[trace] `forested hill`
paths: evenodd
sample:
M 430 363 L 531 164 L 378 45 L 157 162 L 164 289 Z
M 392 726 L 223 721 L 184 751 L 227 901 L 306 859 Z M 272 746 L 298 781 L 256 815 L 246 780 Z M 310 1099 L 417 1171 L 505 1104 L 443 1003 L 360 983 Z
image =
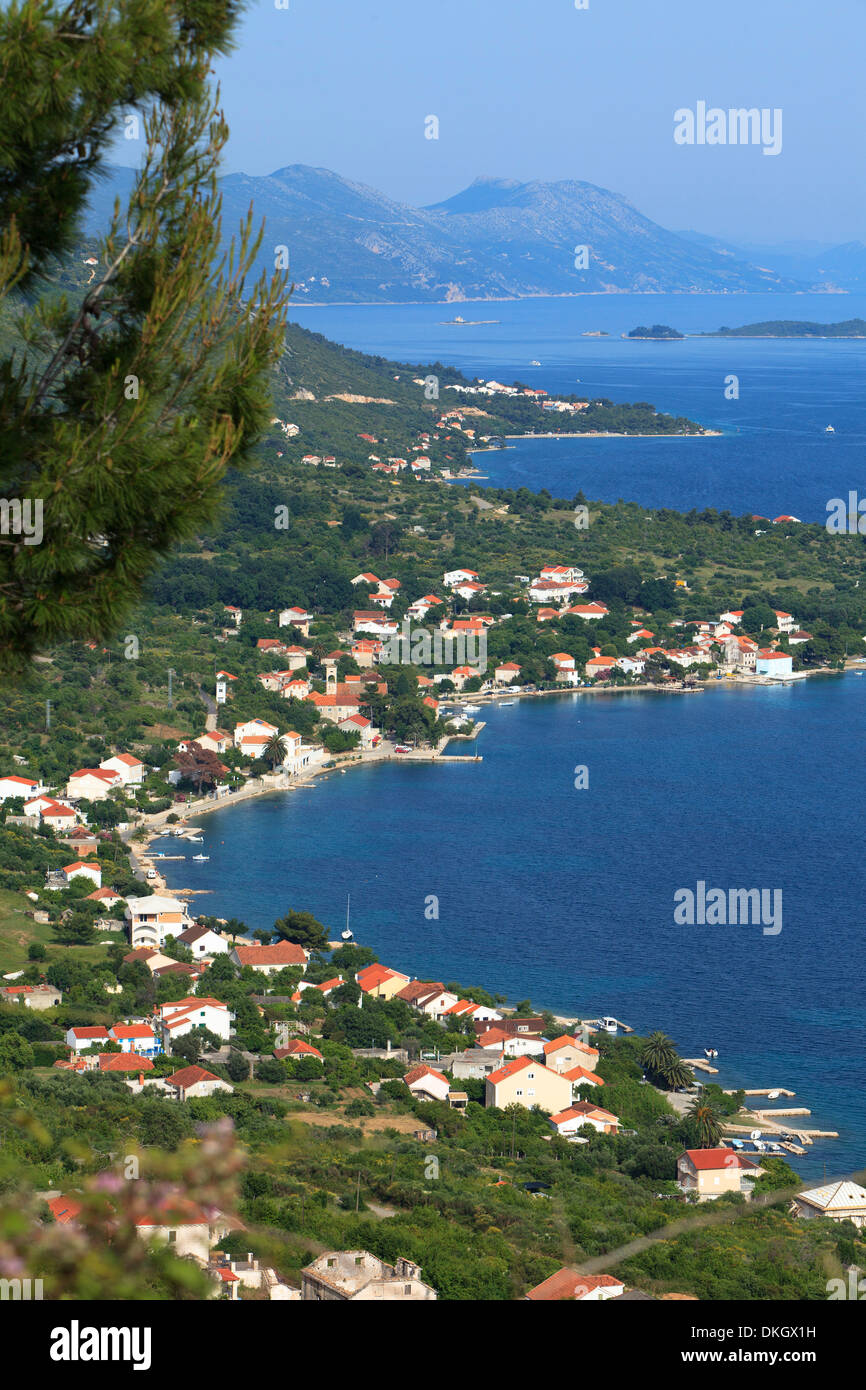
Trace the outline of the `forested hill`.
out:
M 715 331 L 701 336 L 724 337 L 824 338 L 866 338 L 866 320 L 859 318 L 849 320 L 825 324 L 808 321 L 786 320 L 764 321 L 733 328 L 723 327 Z

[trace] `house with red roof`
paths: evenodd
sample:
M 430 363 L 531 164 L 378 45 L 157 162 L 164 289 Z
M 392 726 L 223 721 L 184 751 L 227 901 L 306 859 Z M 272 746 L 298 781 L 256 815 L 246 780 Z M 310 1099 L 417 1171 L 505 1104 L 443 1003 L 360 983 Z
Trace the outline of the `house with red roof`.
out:
M 153 1070 L 153 1063 L 150 1058 L 130 1052 L 121 1052 L 119 1053 L 99 1053 L 97 1063 L 97 1067 L 100 1072 L 114 1072 L 128 1074 Z
M 309 1058 L 323 1064 L 324 1056 L 316 1047 L 300 1039 L 292 1039 L 285 1047 L 274 1049 L 274 1057 L 280 1060 L 301 1060 Z
M 563 1073 L 575 1067 L 579 1066 L 593 1073 L 598 1065 L 599 1053 L 597 1049 L 569 1034 L 565 1034 L 544 1043 L 545 1062 L 555 1070 Z
M 277 973 L 286 968 L 299 968 L 304 972 L 307 966 L 308 955 L 304 948 L 292 942 L 281 941 L 276 943 L 265 945 L 253 942 L 242 945 L 235 945 L 229 953 L 229 959 L 239 967 L 249 966 L 256 970 L 268 975 Z
M 140 1056 L 151 1057 L 159 1054 L 162 1050 L 152 1027 L 148 1024 L 137 1022 L 115 1023 L 109 1030 L 109 1035 L 112 1040 L 118 1043 L 123 1053 L 132 1053 Z
M 551 1116 L 549 1123 L 556 1134 L 569 1140 L 578 1139 L 580 1129 L 584 1126 L 590 1126 L 599 1133 L 617 1134 L 618 1130 L 618 1118 L 610 1112 L 588 1102 L 573 1102 L 566 1109 Z
M 389 999 L 394 997 L 403 987 L 410 983 L 409 977 L 378 963 L 374 963 L 364 968 L 355 975 L 355 980 L 363 993 L 375 998 Z
M 93 1026 L 78 1026 L 69 1028 L 65 1035 L 66 1045 L 76 1054 L 91 1050 L 109 1041 L 108 1030 L 103 1026 L 91 1025 Z
M 121 753 L 104 760 L 99 765 L 100 769 L 112 772 L 116 772 L 124 786 L 140 786 L 144 779 L 146 769 L 142 760 L 128 753 Z
M 120 775 L 114 770 L 99 768 L 80 768 L 68 778 L 66 794 L 71 800 L 84 799 L 94 801 L 106 799 L 110 791 L 123 785 Z
M 190 1065 L 165 1078 L 165 1087 L 174 1092 L 177 1099 L 183 1102 L 189 1099 L 207 1097 L 218 1091 L 233 1093 L 234 1088 L 213 1073 L 197 1065 Z
M 45 791 L 43 784 L 37 779 L 12 774 L 8 776 L 0 778 L 0 802 L 13 798 L 21 797 L 26 799 L 38 796 Z
M 688 1196 L 696 1196 L 698 1201 L 712 1200 L 728 1192 L 750 1195 L 755 1179 L 764 1172 L 758 1165 L 731 1148 L 717 1147 L 684 1150 L 677 1159 L 677 1185 Z
M 497 1070 L 489 1074 L 485 1080 L 485 1105 L 504 1109 L 511 1104 L 516 1104 L 528 1109 L 536 1108 L 551 1114 L 558 1113 L 570 1106 L 572 1095 L 571 1083 L 563 1076 L 545 1065 L 536 1058 L 520 1057 L 509 1060 Z
M 102 886 L 101 870 L 97 864 L 91 864 L 79 860 L 65 866 L 60 871 L 68 884 L 80 877 L 84 877 L 90 879 L 98 889 Z
M 403 1076 L 404 1081 L 412 1093 L 418 1098 L 441 1101 L 447 1101 L 450 1091 L 450 1082 L 444 1074 L 434 1068 L 423 1064 L 413 1068 Z
M 622 1296 L 625 1290 L 624 1284 L 613 1276 L 605 1274 L 599 1275 L 587 1275 L 573 1269 L 563 1268 L 529 1291 L 525 1296 L 528 1301 L 601 1301 Z
M 206 1030 L 226 1042 L 230 1039 L 234 1016 L 224 1002 L 211 998 L 191 995 L 180 1000 L 161 1005 L 154 1018 L 154 1027 L 161 1044 L 162 1051 L 170 1053 L 174 1042 L 180 1037 L 186 1036 L 197 1030 Z
M 609 615 L 609 610 L 606 605 L 598 602 L 593 602 L 583 605 L 573 605 L 564 611 L 567 615 L 579 617 L 586 621 L 599 620 Z

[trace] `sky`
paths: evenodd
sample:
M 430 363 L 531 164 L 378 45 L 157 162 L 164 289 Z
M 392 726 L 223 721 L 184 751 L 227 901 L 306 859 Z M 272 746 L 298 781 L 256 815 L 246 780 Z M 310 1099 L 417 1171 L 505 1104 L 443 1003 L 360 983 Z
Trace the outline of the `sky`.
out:
M 865 178 L 866 86 L 862 77 L 866 0 L 590 0 L 584 10 L 564 0 L 252 0 L 239 32 L 238 51 L 216 66 L 231 131 L 225 171 L 264 174 L 291 163 L 322 166 L 411 204 L 429 204 L 451 196 L 480 175 L 530 180 L 581 179 L 621 193 L 649 217 L 672 229 L 692 229 L 734 239 L 765 242 L 866 240 Z M 782 149 L 775 157 L 752 145 L 677 145 L 673 138 L 675 110 L 708 106 L 782 110 Z M 439 139 L 425 139 L 425 119 L 433 114 L 439 120 Z

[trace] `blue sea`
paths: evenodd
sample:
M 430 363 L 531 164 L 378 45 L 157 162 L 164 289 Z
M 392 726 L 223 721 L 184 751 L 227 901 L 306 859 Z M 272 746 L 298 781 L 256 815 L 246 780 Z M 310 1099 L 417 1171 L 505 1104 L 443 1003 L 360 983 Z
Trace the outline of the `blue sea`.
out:
M 474 375 L 621 402 L 649 401 L 662 411 L 685 416 L 722 433 L 722 438 L 523 440 L 504 451 L 480 454 L 476 461 L 492 486 L 543 488 L 569 500 L 580 488 L 593 501 L 635 500 L 648 507 L 715 508 L 770 516 L 790 514 L 809 521 L 827 520 L 827 500 L 866 488 L 863 459 L 866 442 L 866 340 L 728 340 L 688 338 L 671 342 L 628 342 L 619 336 L 637 326 L 664 323 L 690 334 L 776 319 L 828 322 L 866 316 L 866 295 L 639 295 L 623 294 L 468 304 L 291 308 L 291 314 L 302 325 L 355 348 L 419 365 L 440 359 Z M 500 319 L 498 324 L 458 327 L 442 323 L 459 313 L 466 319 Z M 725 399 L 726 379 L 737 376 L 739 399 Z M 582 333 L 607 330 L 608 338 L 583 338 Z
M 866 677 L 850 673 L 773 689 L 715 686 L 696 696 L 567 694 L 485 709 L 478 763 L 407 766 L 394 763 L 331 775 L 316 784 L 203 816 L 205 864 L 166 864 L 169 885 L 211 888 L 197 908 L 264 928 L 292 907 L 310 910 L 337 933 L 351 893 L 353 932 L 386 962 L 412 975 L 475 984 L 567 1014 L 612 1014 L 640 1030 L 665 1029 L 687 1057 L 716 1046 L 723 1086 L 789 1087 L 812 1112 L 811 1127 L 839 1131 L 840 1139 L 817 1143 L 794 1166 L 809 1180 L 866 1167 L 866 956 L 862 942 L 866 811 L 858 780 L 866 718 Z M 827 320 L 866 316 L 866 296 L 613 296 L 502 304 L 308 309 L 295 317 L 340 342 L 408 362 L 449 361 L 475 374 L 652 403 L 725 432 L 716 439 L 535 441 L 480 459 L 493 482 L 660 506 L 721 508 L 824 519 L 827 499 L 861 486 L 866 435 L 866 342 L 698 341 L 629 344 L 617 336 L 638 324 L 662 322 L 693 331 L 774 318 Z M 775 936 L 751 926 L 677 926 L 674 893 L 702 882 L 710 887 L 782 890 L 782 930 Z M 444 327 L 454 313 L 502 321 L 490 327 Z M 724 377 L 739 376 L 740 400 L 724 400 Z M 578 766 L 588 768 L 589 787 L 574 787 Z M 596 328 L 609 331 L 610 339 L 581 338 Z

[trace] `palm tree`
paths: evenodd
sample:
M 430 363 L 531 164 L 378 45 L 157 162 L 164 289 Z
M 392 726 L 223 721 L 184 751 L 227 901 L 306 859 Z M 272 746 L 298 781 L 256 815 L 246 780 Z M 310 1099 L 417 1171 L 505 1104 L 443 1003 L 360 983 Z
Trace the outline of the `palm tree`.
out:
M 667 1089 L 672 1090 L 688 1087 L 694 1084 L 694 1073 L 677 1055 L 662 1074 Z
M 718 1116 L 713 1107 L 699 1096 L 694 1099 L 689 1111 L 689 1118 L 694 1122 L 698 1132 L 700 1148 L 713 1148 L 719 1145 L 722 1135 Z
M 262 758 L 269 763 L 272 769 L 275 765 L 283 763 L 286 750 L 286 743 L 283 735 L 275 733 L 268 740 L 262 750 Z
M 675 1043 L 666 1035 L 659 1030 L 649 1035 L 641 1053 L 641 1064 L 650 1072 L 658 1076 L 666 1077 L 668 1069 L 678 1060 Z

